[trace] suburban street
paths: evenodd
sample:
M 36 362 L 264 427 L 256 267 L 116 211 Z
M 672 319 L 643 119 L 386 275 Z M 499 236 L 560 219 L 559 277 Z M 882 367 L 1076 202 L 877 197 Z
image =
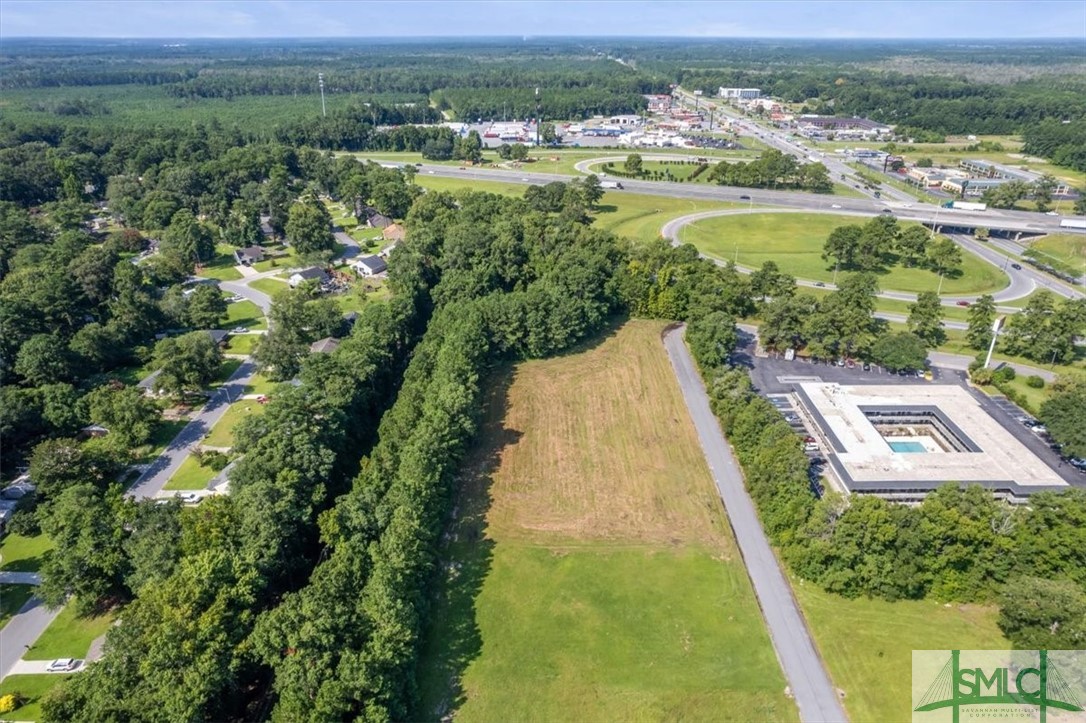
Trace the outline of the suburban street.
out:
M 207 402 L 169 444 L 164 451 L 141 475 L 129 490 L 129 494 L 139 499 L 156 497 L 192 450 L 226 412 L 231 402 L 240 398 L 256 369 L 254 363 L 247 358 L 221 388 L 212 393 Z
M 38 597 L 32 597 L 23 607 L 0 631 L 0 680 L 6 677 L 20 660 L 30 646 L 34 644 L 45 630 L 59 614 L 62 608 L 49 610 Z
M 704 386 L 683 339 L 683 328 L 677 328 L 665 333 L 664 343 L 670 358 L 712 475 L 719 491 L 786 679 L 798 707 L 801 720 L 807 723 L 828 723 L 847 720 L 834 687 L 815 647 L 787 580 L 762 528 L 752 501 L 745 488 L 742 474 L 711 410 Z

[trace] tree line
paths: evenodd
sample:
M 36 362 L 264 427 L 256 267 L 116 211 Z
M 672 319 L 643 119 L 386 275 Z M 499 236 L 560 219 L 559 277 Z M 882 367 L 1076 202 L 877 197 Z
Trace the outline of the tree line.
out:
M 758 159 L 747 162 L 738 161 L 733 163 L 721 161 L 711 167 L 706 178 L 721 185 L 779 189 L 801 189 L 823 193 L 832 192 L 832 182 L 824 165 L 820 163 L 800 163 L 794 156 L 769 148 Z

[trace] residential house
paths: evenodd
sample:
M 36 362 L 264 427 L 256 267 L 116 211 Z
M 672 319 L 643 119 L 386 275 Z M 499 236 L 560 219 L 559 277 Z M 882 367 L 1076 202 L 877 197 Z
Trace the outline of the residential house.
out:
M 226 343 L 229 332 L 222 330 L 208 330 L 207 333 L 213 342 L 217 345 L 222 346 Z
M 260 226 L 262 234 L 267 238 L 272 239 L 276 239 L 278 235 L 270 223 L 271 219 L 270 215 L 260 215 Z
M 327 337 L 314 342 L 310 347 L 310 353 L 330 353 L 336 350 L 340 344 L 340 340 L 331 337 Z
M 359 258 L 352 264 L 352 268 L 361 276 L 366 277 L 371 277 L 386 271 L 387 265 L 384 259 L 379 256 L 373 255 L 367 255 Z
M 293 289 L 303 282 L 309 280 L 317 280 L 319 284 L 323 285 L 329 282 L 329 277 L 326 271 L 319 267 L 309 267 L 292 273 L 288 279 L 288 284 Z
M 392 224 L 384 229 L 382 233 L 383 237 L 386 241 L 402 241 L 405 237 L 406 233 L 404 227 L 398 224 Z
M 250 247 L 241 248 L 234 250 L 234 256 L 238 264 L 248 266 L 263 260 L 264 256 L 264 249 L 259 246 L 248 246 Z

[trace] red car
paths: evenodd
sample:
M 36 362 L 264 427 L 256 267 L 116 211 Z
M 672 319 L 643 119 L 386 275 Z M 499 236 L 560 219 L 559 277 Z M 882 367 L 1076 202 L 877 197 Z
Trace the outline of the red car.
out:
M 963 300 L 957 302 L 957 306 L 967 307 L 970 306 L 970 302 Z

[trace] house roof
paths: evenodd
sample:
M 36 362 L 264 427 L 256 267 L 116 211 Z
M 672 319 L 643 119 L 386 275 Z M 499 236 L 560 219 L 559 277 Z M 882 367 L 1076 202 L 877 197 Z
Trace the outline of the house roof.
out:
M 291 275 L 291 279 L 296 276 L 306 280 L 317 279 L 326 280 L 328 277 L 326 272 L 322 269 L 318 267 L 309 267 L 295 272 Z
M 214 343 L 219 344 L 224 342 L 228 336 L 229 332 L 222 330 L 208 330 L 207 333 L 210 337 Z
M 332 337 L 327 337 L 314 342 L 310 347 L 310 351 L 314 353 L 329 353 L 335 351 L 340 344 L 339 340 Z
M 259 260 L 263 258 L 264 254 L 264 249 L 259 246 L 252 246 L 248 247 L 242 248 L 235 250 L 235 256 L 240 259 L 245 258 L 252 260 Z
M 392 224 L 383 229 L 383 237 L 387 240 L 401 240 L 405 238 L 405 229 L 400 224 Z
M 361 257 L 355 261 L 354 265 L 358 267 L 363 267 L 371 273 L 378 273 L 387 269 L 387 264 L 384 259 L 373 255 L 369 255 Z

